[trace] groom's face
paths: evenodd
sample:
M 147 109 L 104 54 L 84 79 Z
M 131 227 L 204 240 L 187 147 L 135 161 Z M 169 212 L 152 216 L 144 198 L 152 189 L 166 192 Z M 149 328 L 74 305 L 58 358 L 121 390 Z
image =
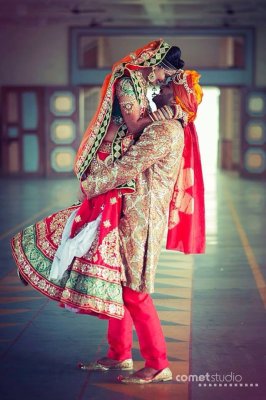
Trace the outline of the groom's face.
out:
M 173 84 L 169 83 L 162 86 L 161 85 L 160 93 L 154 97 L 153 98 L 154 103 L 156 104 L 157 108 L 161 107 L 165 105 L 169 105 L 174 104 L 174 98 L 173 94 L 172 85 Z

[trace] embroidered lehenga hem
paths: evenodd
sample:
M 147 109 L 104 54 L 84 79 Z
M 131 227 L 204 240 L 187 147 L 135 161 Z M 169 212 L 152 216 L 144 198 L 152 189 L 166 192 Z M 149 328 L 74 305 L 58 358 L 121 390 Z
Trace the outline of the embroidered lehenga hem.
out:
M 110 317 L 121 319 L 124 314 L 124 308 L 122 296 L 121 276 L 120 267 L 107 265 L 102 263 L 98 265 L 93 259 L 93 248 L 99 250 L 96 242 L 83 258 L 75 258 L 71 266 L 65 273 L 61 279 L 55 280 L 49 279 L 49 276 L 54 255 L 59 245 L 64 227 L 68 217 L 78 206 L 73 206 L 52 215 L 26 228 L 12 239 L 11 243 L 13 256 L 15 260 L 20 272 L 26 281 L 35 289 L 51 299 L 58 302 L 61 307 L 72 308 L 81 314 L 95 315 L 101 318 Z

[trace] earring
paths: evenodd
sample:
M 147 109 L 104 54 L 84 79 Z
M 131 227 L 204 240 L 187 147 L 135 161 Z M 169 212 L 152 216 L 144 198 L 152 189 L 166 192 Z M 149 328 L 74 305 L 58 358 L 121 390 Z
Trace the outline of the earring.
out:
M 153 85 L 152 90 L 152 97 L 153 97 L 157 94 L 158 86 Z
M 152 70 L 149 74 L 147 78 L 150 83 L 154 83 L 156 79 L 155 71 L 155 67 L 152 67 Z

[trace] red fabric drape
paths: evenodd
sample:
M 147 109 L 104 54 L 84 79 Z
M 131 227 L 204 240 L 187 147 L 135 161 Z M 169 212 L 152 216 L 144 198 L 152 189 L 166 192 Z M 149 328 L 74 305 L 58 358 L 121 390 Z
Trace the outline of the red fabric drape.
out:
M 195 71 L 180 71 L 172 83 L 172 87 L 175 100 L 188 115 L 188 123 L 184 128 L 184 149 L 178 177 L 174 187 L 174 190 L 169 209 L 169 216 L 167 242 L 166 248 L 179 251 L 188 254 L 204 253 L 205 249 L 205 217 L 204 194 L 204 186 L 201 163 L 197 132 L 193 122 L 197 114 L 198 105 L 202 100 L 203 93 L 199 83 L 200 75 Z
M 179 251 L 188 254 L 204 253 L 205 249 L 205 218 L 204 195 L 204 187 L 201 164 L 198 140 L 197 134 L 194 123 L 189 123 L 184 130 L 184 139 L 185 143 L 182 161 L 179 174 L 170 206 L 169 215 L 169 225 L 166 248 Z

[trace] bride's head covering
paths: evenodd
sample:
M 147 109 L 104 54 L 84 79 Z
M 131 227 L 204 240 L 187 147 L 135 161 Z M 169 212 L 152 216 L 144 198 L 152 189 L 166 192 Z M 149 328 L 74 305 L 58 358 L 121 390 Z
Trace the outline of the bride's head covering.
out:
M 186 122 L 184 125 L 184 148 L 177 180 L 175 184 L 169 210 L 169 214 L 167 244 L 168 249 L 180 251 L 189 254 L 205 252 L 205 218 L 204 195 L 204 188 L 198 139 L 194 121 L 197 115 L 198 105 L 202 102 L 203 93 L 199 81 L 200 75 L 195 71 L 185 70 L 181 70 L 173 77 L 171 85 L 176 104 L 180 106 L 187 115 Z
M 90 164 L 92 158 L 98 149 L 106 133 L 111 118 L 116 81 L 125 74 L 129 75 L 134 71 L 140 70 L 144 68 L 158 66 L 168 69 L 174 69 L 173 73 L 185 63 L 180 59 L 181 53 L 179 47 L 171 46 L 163 40 L 159 39 L 151 42 L 129 54 L 117 62 L 113 65 L 111 73 L 107 75 L 102 86 L 99 104 L 96 112 L 84 134 L 76 157 L 74 169 L 79 179 L 80 179 Z M 135 82 L 137 95 L 139 90 L 137 82 Z M 167 60 L 167 54 L 169 54 L 169 60 Z M 161 62 L 165 59 L 165 63 Z

